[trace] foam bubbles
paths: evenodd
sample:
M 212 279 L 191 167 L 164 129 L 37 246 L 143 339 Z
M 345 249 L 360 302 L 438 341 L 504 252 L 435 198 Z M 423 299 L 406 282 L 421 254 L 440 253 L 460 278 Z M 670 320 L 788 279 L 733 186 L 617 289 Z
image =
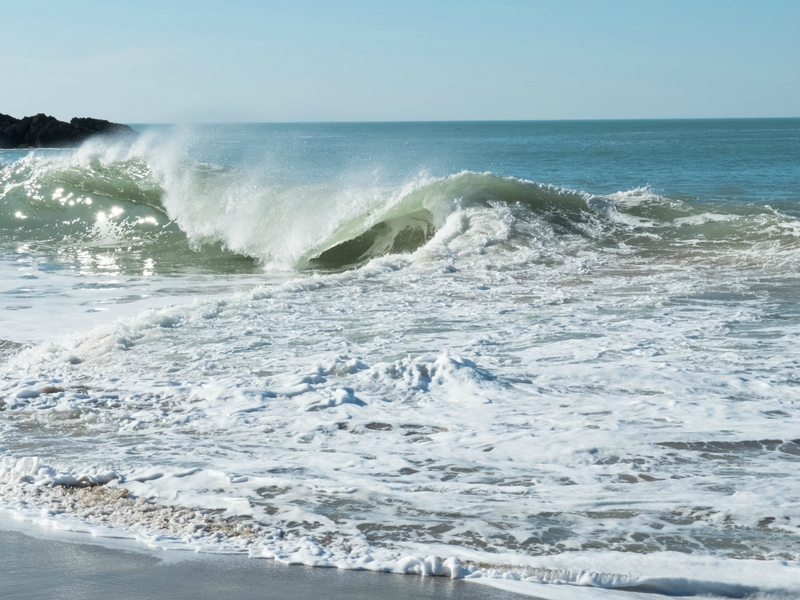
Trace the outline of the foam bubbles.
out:
M 448 576 L 497 578 L 516 583 L 553 582 L 677 593 L 750 593 L 770 586 L 796 590 L 798 525 L 795 505 L 798 432 L 796 219 L 776 211 L 667 198 L 645 188 L 602 197 L 492 174 L 465 172 L 390 186 L 274 181 L 265 175 L 186 160 L 185 151 L 145 146 L 86 146 L 73 155 L 22 159 L 3 175 L 26 207 L 56 209 L 81 220 L 75 274 L 57 274 L 71 262 L 40 268 L 29 239 L 14 248 L 26 278 L 3 289 L 22 315 L 28 302 L 55 329 L 48 307 L 136 306 L 122 318 L 64 335 L 49 334 L 34 348 L 3 344 L 0 371 L 1 491 L 4 504 L 23 518 L 75 523 L 134 535 L 154 546 L 242 552 L 292 563 Z M 135 253 L 171 227 L 184 246 L 215 242 L 260 259 L 266 268 L 234 290 L 229 268 L 220 279 L 184 266 L 224 252 Z M 56 179 L 73 177 L 89 188 L 91 168 L 102 177 L 121 170 L 120 181 L 143 181 L 127 199 L 96 189 L 78 193 Z M 301 270 L 328 251 L 337 256 L 331 272 Z M 149 294 L 165 293 L 170 303 L 144 310 Z M 27 169 L 38 173 L 27 186 L 12 178 Z M 158 274 L 165 264 L 182 265 L 171 278 Z

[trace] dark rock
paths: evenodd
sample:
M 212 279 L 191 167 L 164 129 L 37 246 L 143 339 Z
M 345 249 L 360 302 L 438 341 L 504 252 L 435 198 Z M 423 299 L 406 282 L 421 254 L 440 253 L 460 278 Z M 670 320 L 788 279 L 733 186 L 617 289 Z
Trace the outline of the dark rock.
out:
M 18 122 L 19 120 L 7 115 L 0 113 L 0 130 L 2 130 L 6 127 Z
M 133 129 L 126 125 L 110 122 L 106 120 L 90 118 L 76 118 L 71 119 L 70 124 L 82 132 L 86 132 L 86 135 L 96 135 L 100 134 L 107 135 L 115 135 L 119 134 L 128 135 L 135 133 Z
M 129 136 L 136 135 L 135 131 L 128 126 L 98 119 L 88 118 L 74 118 L 68 123 L 58 120 L 53 117 L 41 113 L 36 115 L 19 119 L 0 113 L 0 148 L 43 148 L 76 147 L 91 137 L 99 135 Z
M 15 147 L 13 143 L 11 128 L 17 124 L 19 120 L 7 115 L 0 113 L 0 149 L 7 148 L 11 148 Z

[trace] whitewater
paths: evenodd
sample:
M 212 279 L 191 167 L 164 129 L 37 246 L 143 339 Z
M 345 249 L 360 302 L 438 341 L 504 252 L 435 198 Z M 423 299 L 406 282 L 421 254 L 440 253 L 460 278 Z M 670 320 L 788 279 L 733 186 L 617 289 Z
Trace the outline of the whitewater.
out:
M 25 523 L 135 540 L 155 548 L 246 554 L 296 564 L 465 578 L 544 598 L 695 596 L 796 598 L 800 591 L 800 120 L 543 123 L 338 124 L 142 127 L 138 140 L 91 140 L 75 150 L 0 151 L 0 510 Z

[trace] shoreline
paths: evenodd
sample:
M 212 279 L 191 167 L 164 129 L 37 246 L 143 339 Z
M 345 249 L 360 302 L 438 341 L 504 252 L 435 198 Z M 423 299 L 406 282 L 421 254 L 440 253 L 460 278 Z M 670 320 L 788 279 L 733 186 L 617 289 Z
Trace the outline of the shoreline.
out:
M 146 551 L 121 542 L 95 539 L 79 541 L 80 534 L 62 535 L 58 532 L 22 532 L 22 526 L 9 531 L 3 522 L 0 526 L 0 560 L 4 574 L 0 581 L 0 596 L 6 600 L 63 597 L 79 597 L 85 600 L 107 600 L 111 598 L 185 598 L 217 600 L 221 596 L 238 599 L 263 598 L 298 599 L 324 597 L 333 600 L 424 598 L 443 598 L 455 600 L 512 600 L 523 597 L 511 592 L 439 577 L 420 577 L 285 565 L 266 559 L 257 560 L 246 556 Z
M 254 554 L 232 548 L 193 547 L 170 543 L 173 538 L 140 534 L 128 529 L 85 522 L 74 514 L 67 518 L 51 511 L 24 510 L 22 514 L 0 503 L 0 561 L 5 575 L 0 580 L 0 598 L 50 598 L 48 594 L 37 595 L 39 588 L 59 594 L 65 582 L 41 578 L 41 571 L 66 573 L 81 585 L 100 589 L 95 596 L 76 591 L 76 597 L 101 600 L 112 598 L 141 598 L 140 589 L 153 590 L 153 597 L 165 597 L 157 587 L 190 587 L 193 592 L 185 597 L 217 600 L 219 584 L 236 593 L 232 598 L 258 598 L 262 586 L 277 583 L 280 594 L 269 598 L 317 598 L 310 590 L 322 587 L 331 600 L 359 598 L 451 598 L 455 600 L 511 600 L 529 597 L 540 600 L 662 600 L 708 595 L 720 598 L 749 598 L 761 600 L 795 600 L 791 574 L 770 570 L 783 584 L 762 573 L 771 584 L 765 587 L 751 577 L 715 579 L 703 575 L 702 566 L 711 567 L 714 561 L 699 559 L 684 577 L 678 576 L 665 564 L 649 566 L 650 575 L 634 586 L 624 584 L 613 565 L 588 565 L 551 558 L 551 569 L 573 573 L 569 580 L 521 576 L 519 572 L 475 574 L 450 578 L 446 574 L 424 575 L 419 571 L 375 570 L 320 563 L 287 562 L 270 554 Z M 134 595 L 115 595 L 119 586 L 136 591 Z M 637 563 L 645 557 L 633 553 L 628 559 Z M 98 584 L 108 570 L 111 579 Z M 297 586 L 309 593 L 298 596 Z M 441 548 L 432 552 L 440 557 Z M 325 573 L 337 573 L 333 579 Z M 155 567 L 158 577 L 153 581 Z
M 0 512 L 0 562 L 4 575 L 0 580 L 0 596 L 5 600 L 22 600 L 79 597 L 84 600 L 159 598 L 203 600 L 218 600 L 221 595 L 237 600 L 261 598 L 294 600 L 317 599 L 322 589 L 326 600 L 398 600 L 406 598 L 460 600 L 665 600 L 678 600 L 682 597 L 579 585 L 537 584 L 521 580 L 484 578 L 466 579 L 283 564 L 277 560 L 243 554 L 207 553 L 190 550 L 154 548 L 121 533 L 118 537 L 106 537 L 87 531 L 59 529 L 28 521 L 20 521 L 11 514 Z

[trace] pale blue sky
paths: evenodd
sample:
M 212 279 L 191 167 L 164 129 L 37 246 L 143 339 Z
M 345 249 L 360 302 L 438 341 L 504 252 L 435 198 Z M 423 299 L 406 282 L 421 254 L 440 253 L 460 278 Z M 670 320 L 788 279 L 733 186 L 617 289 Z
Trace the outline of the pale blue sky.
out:
M 735 0 L 537 0 L 368 2 L 359 0 L 282 2 L 140 0 L 136 2 L 3 0 L 0 10 L 0 112 L 18 116 L 44 111 L 63 119 L 90 115 L 126 122 L 324 121 L 749 117 L 800 116 L 800 0 L 739 1 Z

